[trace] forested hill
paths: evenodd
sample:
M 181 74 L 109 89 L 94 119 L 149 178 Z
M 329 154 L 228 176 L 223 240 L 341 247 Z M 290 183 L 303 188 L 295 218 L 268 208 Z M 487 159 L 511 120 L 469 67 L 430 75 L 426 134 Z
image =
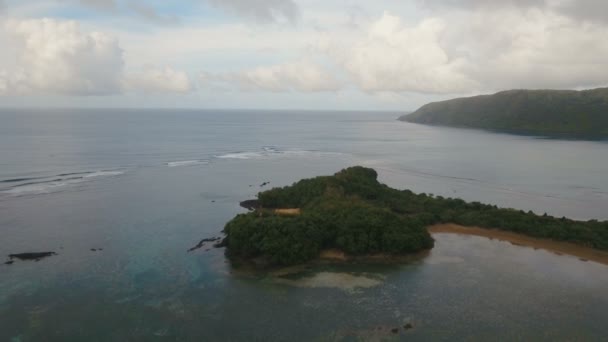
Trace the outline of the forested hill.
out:
M 608 87 L 590 90 L 581 91 L 561 90 L 513 90 L 500 92 L 495 94 L 455 99 L 427 104 L 411 114 L 402 116 L 399 120 L 424 124 L 476 128 L 515 133 L 539 135 L 553 137 L 569 137 L 591 139 L 608 139 Z

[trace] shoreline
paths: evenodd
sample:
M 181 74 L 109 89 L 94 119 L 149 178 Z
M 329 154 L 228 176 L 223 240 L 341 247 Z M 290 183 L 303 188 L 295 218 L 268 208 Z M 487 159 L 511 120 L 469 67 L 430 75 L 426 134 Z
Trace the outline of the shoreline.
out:
M 448 234 L 469 235 L 483 237 L 508 242 L 514 245 L 519 246 L 545 250 L 558 255 L 567 255 L 575 257 L 582 261 L 592 261 L 606 265 L 608 265 L 608 252 L 602 251 L 588 247 L 581 246 L 573 243 L 556 241 L 547 239 L 537 238 L 512 232 L 495 229 L 491 229 L 476 227 L 463 226 L 455 224 L 437 224 L 427 228 L 432 235 L 437 234 Z
M 350 255 L 336 248 L 323 249 L 316 260 L 318 262 L 348 263 L 351 262 L 360 263 L 387 264 L 407 262 L 422 258 L 428 255 L 432 249 L 424 250 L 418 252 L 406 254 L 396 255 L 387 254 L 383 253 L 362 255 Z

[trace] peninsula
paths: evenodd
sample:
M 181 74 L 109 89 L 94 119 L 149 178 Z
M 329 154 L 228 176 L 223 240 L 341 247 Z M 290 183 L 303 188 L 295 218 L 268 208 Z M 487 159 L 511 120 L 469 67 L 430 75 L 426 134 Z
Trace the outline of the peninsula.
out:
M 233 259 L 263 259 L 266 263 L 276 265 L 290 265 L 302 263 L 318 258 L 321 253 L 329 249 L 338 250 L 348 255 L 359 256 L 379 254 L 396 256 L 409 254 L 431 249 L 434 241 L 426 228 L 433 225 L 450 223 L 465 226 L 485 227 L 527 235 L 533 237 L 568 242 L 601 250 L 608 250 L 608 222 L 588 221 L 576 221 L 512 209 L 505 209 L 477 202 L 468 203 L 460 199 L 414 193 L 408 190 L 396 190 L 378 182 L 376 170 L 357 166 L 342 170 L 334 175 L 305 179 L 286 187 L 276 188 L 259 193 L 257 201 L 246 201 L 251 212 L 238 215 L 226 224 L 224 231 L 226 236 L 222 244 L 227 247 L 228 256 Z
M 468 128 L 475 128 L 520 134 L 527 134 L 551 137 L 560 137 L 586 139 L 608 139 L 608 87 L 581 91 L 563 90 L 512 90 L 500 92 L 495 94 L 455 99 L 427 104 L 410 114 L 402 116 L 398 120 L 415 123 Z

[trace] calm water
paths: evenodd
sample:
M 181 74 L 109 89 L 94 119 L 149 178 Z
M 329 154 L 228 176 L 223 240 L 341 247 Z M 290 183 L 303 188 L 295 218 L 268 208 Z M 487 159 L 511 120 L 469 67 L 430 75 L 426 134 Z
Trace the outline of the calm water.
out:
M 399 113 L 87 110 L 1 110 L 0 121 L 0 254 L 52 250 L 60 254 L 38 262 L 17 262 L 11 266 L 0 265 L 0 341 L 239 340 L 368 340 L 403 339 L 602 340 L 608 333 L 608 266 L 483 238 L 440 234 L 430 255 L 403 265 L 320 265 L 294 270 L 290 275 L 246 274 L 232 270 L 220 250 L 185 252 L 203 238 L 217 236 L 227 220 L 242 211 L 237 202 L 254 196 L 262 182 L 270 181 L 272 186 L 287 185 L 301 178 L 330 173 L 355 164 L 374 167 L 389 186 L 581 219 L 608 219 L 608 143 L 551 140 L 409 124 L 395 121 Z M 412 322 L 415 329 L 392 334 L 390 329 Z

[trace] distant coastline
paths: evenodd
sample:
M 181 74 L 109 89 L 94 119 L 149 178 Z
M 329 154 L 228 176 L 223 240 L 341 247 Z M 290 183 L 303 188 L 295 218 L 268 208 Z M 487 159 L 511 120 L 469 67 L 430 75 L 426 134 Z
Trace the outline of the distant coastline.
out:
M 485 95 L 463 98 L 459 98 L 426 104 L 414 112 L 401 116 L 398 120 L 421 124 L 467 128 L 474 128 L 507 133 L 526 135 L 535 135 L 556 138 L 591 140 L 603 140 L 608 139 L 608 87 L 581 91 L 559 90 L 512 90 L 500 92 L 492 95 Z

